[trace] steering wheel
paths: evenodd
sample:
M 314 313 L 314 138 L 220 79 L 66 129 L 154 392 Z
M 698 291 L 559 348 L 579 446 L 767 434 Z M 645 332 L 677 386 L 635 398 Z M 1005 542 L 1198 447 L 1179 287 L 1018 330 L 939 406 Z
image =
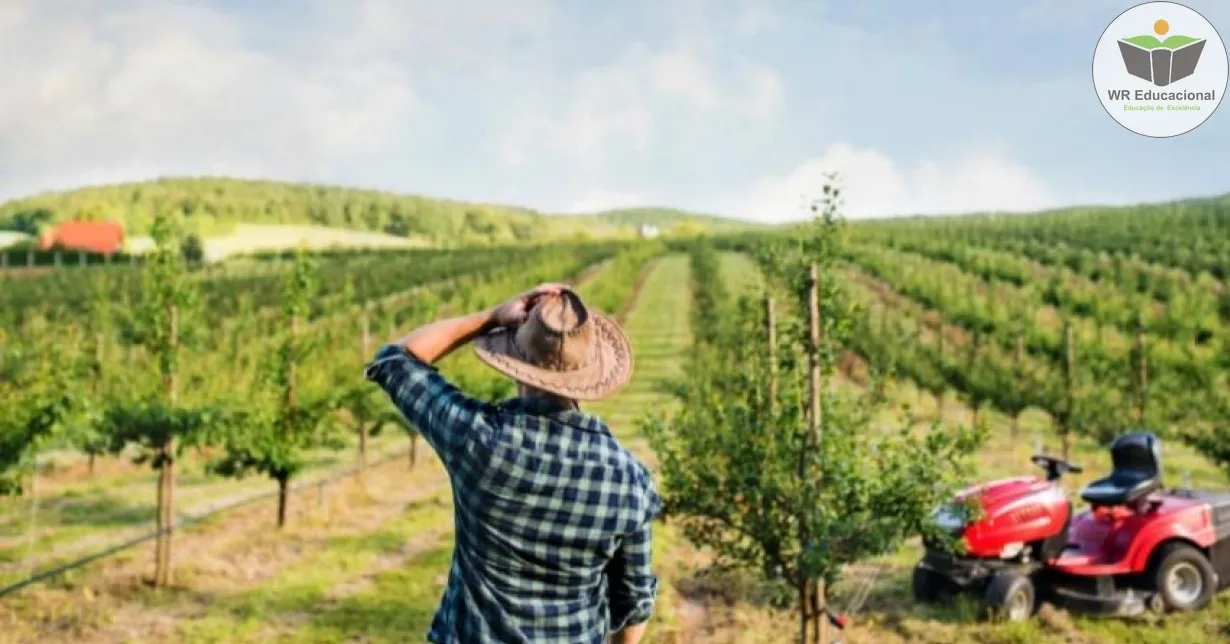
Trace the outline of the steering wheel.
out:
M 1079 466 L 1054 457 L 1039 454 L 1031 457 L 1031 461 L 1046 471 L 1048 481 L 1054 481 L 1060 479 L 1064 474 L 1071 473 L 1080 473 L 1084 470 Z

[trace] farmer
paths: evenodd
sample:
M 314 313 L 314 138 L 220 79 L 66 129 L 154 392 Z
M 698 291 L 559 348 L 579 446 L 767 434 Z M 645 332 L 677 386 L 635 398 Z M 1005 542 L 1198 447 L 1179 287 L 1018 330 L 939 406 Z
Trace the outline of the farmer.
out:
M 429 324 L 380 349 L 364 376 L 379 384 L 437 452 L 449 475 L 453 490 L 456 541 L 446 588 L 426 639 L 436 643 L 604 643 L 639 643 L 656 598 L 657 579 L 651 570 L 651 522 L 661 508 L 648 471 L 618 443 L 602 420 L 579 409 L 578 401 L 603 399 L 624 385 L 631 376 L 633 361 L 628 339 L 614 322 L 590 308 L 567 286 L 546 283 L 495 308 Z M 472 399 L 445 380 L 432 364 L 471 341 L 480 360 L 517 382 L 519 396 L 495 405 Z

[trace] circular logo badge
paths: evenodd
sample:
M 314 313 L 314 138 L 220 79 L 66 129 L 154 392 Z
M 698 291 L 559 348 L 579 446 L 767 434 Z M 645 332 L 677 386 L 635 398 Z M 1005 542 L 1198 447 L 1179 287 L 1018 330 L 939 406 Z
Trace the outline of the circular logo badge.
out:
M 1219 105 L 1226 90 L 1230 66 L 1225 45 L 1217 31 L 1201 14 L 1183 5 L 1171 2 L 1149 2 L 1128 9 L 1111 22 L 1097 43 L 1093 61 L 1093 82 L 1100 101 L 1110 116 L 1128 130 L 1147 137 L 1166 138 L 1187 133 L 1205 122 Z

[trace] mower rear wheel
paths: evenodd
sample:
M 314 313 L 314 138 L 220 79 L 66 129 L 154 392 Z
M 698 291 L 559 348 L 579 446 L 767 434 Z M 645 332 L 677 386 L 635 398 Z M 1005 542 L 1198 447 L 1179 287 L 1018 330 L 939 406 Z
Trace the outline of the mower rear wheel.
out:
M 993 621 L 1025 621 L 1033 615 L 1036 601 L 1036 588 L 1028 575 L 1013 571 L 1001 571 L 993 577 L 987 587 L 983 598 L 987 617 Z
M 949 582 L 944 576 L 937 572 L 918 564 L 913 571 L 912 584 L 913 595 L 916 601 L 922 603 L 934 603 L 943 599 L 945 595 L 949 594 Z
M 1163 546 L 1155 556 L 1155 562 L 1150 577 L 1156 591 L 1163 601 L 1166 609 L 1181 612 L 1193 611 L 1205 608 L 1212 600 L 1215 589 L 1215 572 L 1207 557 L 1197 549 L 1182 543 L 1173 543 Z

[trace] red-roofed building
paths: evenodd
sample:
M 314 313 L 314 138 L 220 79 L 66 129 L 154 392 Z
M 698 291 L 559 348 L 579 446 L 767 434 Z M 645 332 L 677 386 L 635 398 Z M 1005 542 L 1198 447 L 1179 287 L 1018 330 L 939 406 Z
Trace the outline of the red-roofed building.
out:
M 124 234 L 122 226 L 116 222 L 98 221 L 70 221 L 61 224 L 42 235 L 41 245 L 44 250 L 54 248 L 103 254 L 109 254 L 122 250 L 124 243 Z

